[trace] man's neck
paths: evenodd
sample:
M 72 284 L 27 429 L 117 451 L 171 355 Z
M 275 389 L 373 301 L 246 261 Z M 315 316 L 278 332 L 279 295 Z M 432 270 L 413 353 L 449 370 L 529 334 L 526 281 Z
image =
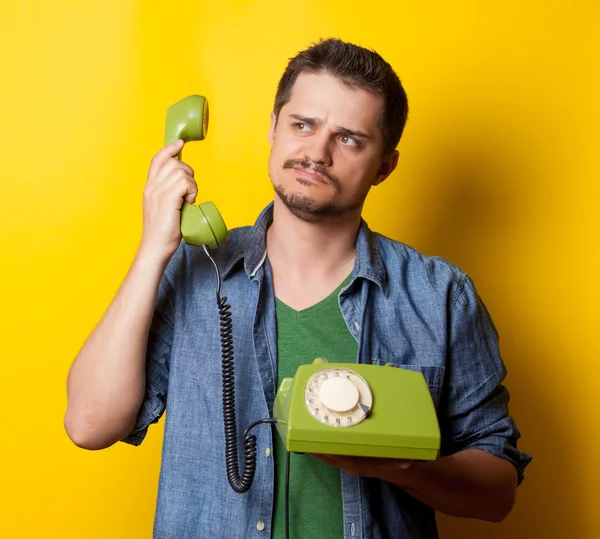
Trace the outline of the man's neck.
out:
M 331 293 L 352 270 L 356 253 L 356 238 L 360 222 L 360 213 L 325 220 L 315 223 L 307 222 L 293 215 L 276 195 L 273 210 L 273 221 L 267 232 L 267 253 L 273 272 L 276 296 L 292 307 L 299 310 L 317 302 Z

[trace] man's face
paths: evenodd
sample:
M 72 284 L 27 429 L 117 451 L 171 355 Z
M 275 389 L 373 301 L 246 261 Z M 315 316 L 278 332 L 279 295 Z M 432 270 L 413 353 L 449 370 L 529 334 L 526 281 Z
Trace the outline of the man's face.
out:
M 312 222 L 360 211 L 370 187 L 381 183 L 395 168 L 398 156 L 397 152 L 383 161 L 381 154 L 383 142 L 379 124 L 384 100 L 379 96 L 361 89 L 352 89 L 345 86 L 336 78 L 326 74 L 301 74 L 295 82 L 289 102 L 281 108 L 278 122 L 272 114 L 269 135 L 271 150 L 269 162 L 269 174 L 276 193 L 290 210 L 301 219 Z

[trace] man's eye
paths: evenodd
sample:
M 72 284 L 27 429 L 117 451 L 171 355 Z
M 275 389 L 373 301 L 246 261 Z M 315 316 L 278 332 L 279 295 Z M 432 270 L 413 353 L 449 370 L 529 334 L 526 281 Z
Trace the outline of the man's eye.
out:
M 311 128 L 306 124 L 301 122 L 297 122 L 292 125 L 298 130 L 301 131 L 307 131 Z
M 340 140 L 344 145 L 351 146 L 359 147 L 360 146 L 360 142 L 356 139 L 353 137 L 349 135 L 340 135 Z

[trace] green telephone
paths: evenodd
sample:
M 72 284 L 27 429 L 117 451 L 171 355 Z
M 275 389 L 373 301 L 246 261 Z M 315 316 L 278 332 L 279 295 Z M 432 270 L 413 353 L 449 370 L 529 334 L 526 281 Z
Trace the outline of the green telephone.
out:
M 209 114 L 208 101 L 204 96 L 196 95 L 191 95 L 168 107 L 167 113 L 164 140 L 166 146 L 181 138 L 184 142 L 202 140 L 207 136 Z M 190 245 L 216 247 L 226 242 L 228 238 L 228 231 L 224 221 L 216 207 L 211 201 L 196 206 L 184 201 L 181 211 L 181 229 L 183 240 Z M 176 158 L 181 159 L 180 153 Z
M 252 484 L 256 465 L 256 436 L 248 434 L 251 429 L 261 423 L 274 423 L 288 452 L 432 460 L 436 458 L 440 445 L 440 433 L 434 405 L 423 375 L 416 371 L 379 365 L 328 363 L 322 357 L 298 368 L 295 378 L 282 379 L 274 404 L 274 417 L 253 422 L 243 433 L 243 472 L 239 472 L 237 427 L 235 409 L 234 364 L 230 305 L 220 295 L 221 282 L 219 268 L 207 249 L 227 242 L 228 234 L 224 221 L 213 203 L 208 201 L 196 207 L 184 201 L 181 213 L 181 230 L 185 243 L 202 247 L 215 268 L 217 280 L 216 297 L 219 312 L 222 349 L 223 405 L 227 475 L 232 488 L 239 493 L 246 492 Z M 204 96 L 190 95 L 168 108 L 165 132 L 165 145 L 180 138 L 186 141 L 205 139 L 208 126 L 208 102 Z
M 387 366 L 365 364 L 327 363 L 318 357 L 312 364 L 299 367 L 294 378 L 283 379 L 276 397 L 273 414 L 277 420 L 276 427 L 289 452 L 425 460 L 435 460 L 440 446 L 440 433 L 435 408 L 423 376 L 420 372 Z

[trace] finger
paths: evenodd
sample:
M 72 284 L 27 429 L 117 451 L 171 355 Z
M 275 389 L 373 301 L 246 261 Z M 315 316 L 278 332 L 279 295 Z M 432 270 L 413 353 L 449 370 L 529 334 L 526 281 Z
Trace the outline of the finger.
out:
M 160 169 L 159 169 L 154 177 L 148 179 L 148 183 L 159 185 L 163 184 L 167 178 L 180 171 L 192 178 L 194 177 L 194 170 L 190 166 L 185 163 L 173 158 L 169 158 Z
M 157 190 L 164 191 L 168 191 L 174 189 L 181 191 L 181 184 L 185 182 L 190 182 L 194 184 L 196 183 L 192 175 L 185 170 L 181 168 L 175 168 L 172 172 L 167 175 L 164 179 L 158 179 L 151 185 Z M 180 186 L 179 188 L 173 186 L 178 183 Z
M 160 199 L 164 199 L 167 203 L 168 207 L 179 209 L 182 203 L 182 197 L 191 204 L 194 203 L 197 193 L 197 186 L 193 179 L 188 176 L 175 173 L 173 176 L 169 177 L 165 183 L 155 190 L 155 196 Z
M 185 201 L 186 201 L 191 204 L 195 203 L 196 197 L 198 192 L 197 185 L 194 181 L 188 181 L 187 184 L 186 190 L 186 194 L 184 197 Z
M 183 140 L 179 139 L 176 141 L 167 145 L 156 154 L 152 158 L 148 174 L 148 179 L 153 178 L 160 169 L 167 161 L 169 159 L 180 153 L 184 144 Z

